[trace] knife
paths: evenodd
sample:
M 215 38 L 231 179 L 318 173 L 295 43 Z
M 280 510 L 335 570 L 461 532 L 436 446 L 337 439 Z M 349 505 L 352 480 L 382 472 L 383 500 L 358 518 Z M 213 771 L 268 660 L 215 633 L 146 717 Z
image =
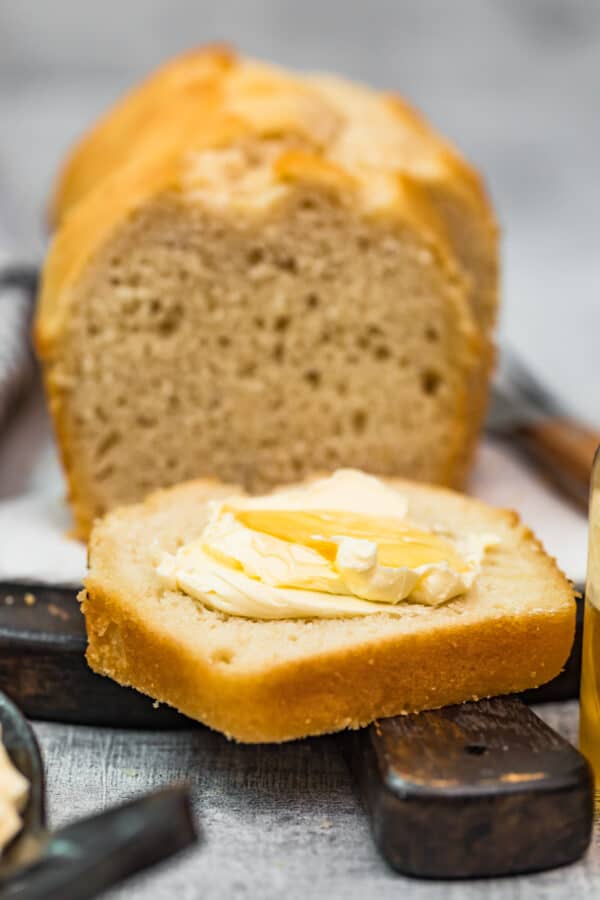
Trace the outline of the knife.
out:
M 587 514 L 590 475 L 595 452 L 600 443 L 600 431 L 575 419 L 510 350 L 502 349 L 492 389 L 491 403 L 486 425 L 486 432 L 511 444 L 522 456 L 568 499 Z
M 35 370 L 35 363 L 31 345 L 31 328 L 38 281 L 38 267 L 27 260 L 34 259 L 32 251 L 23 237 L 23 229 L 19 227 L 18 204 L 11 202 L 12 193 L 0 178 L 0 405 L 0 429 L 5 423 L 9 414 L 14 408 L 18 399 L 32 381 Z
M 169 857 L 194 843 L 198 838 L 196 826 L 191 814 L 189 791 L 185 786 L 171 786 L 70 824 L 53 833 L 47 829 L 46 822 L 43 761 L 32 729 L 16 705 L 0 691 L 0 721 L 3 741 L 12 761 L 30 782 L 30 793 L 23 815 L 23 828 L 0 857 L 0 896 L 8 900 L 89 900 L 132 875 Z

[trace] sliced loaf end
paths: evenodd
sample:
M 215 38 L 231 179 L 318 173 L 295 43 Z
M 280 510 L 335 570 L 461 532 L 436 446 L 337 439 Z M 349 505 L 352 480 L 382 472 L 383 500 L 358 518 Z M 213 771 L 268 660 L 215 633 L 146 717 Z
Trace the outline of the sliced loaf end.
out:
M 86 535 L 93 520 L 118 504 L 140 500 L 152 489 L 198 476 L 214 476 L 255 491 L 300 478 L 312 471 L 351 466 L 386 475 L 400 474 L 459 487 L 469 462 L 483 409 L 476 400 L 481 342 L 458 274 L 425 223 L 414 222 L 408 196 L 394 215 L 367 215 L 351 190 L 346 194 L 315 183 L 307 178 L 288 184 L 266 210 L 218 209 L 169 193 L 144 204 L 115 233 L 68 290 L 69 305 L 56 340 L 46 353 L 46 380 L 80 535 Z

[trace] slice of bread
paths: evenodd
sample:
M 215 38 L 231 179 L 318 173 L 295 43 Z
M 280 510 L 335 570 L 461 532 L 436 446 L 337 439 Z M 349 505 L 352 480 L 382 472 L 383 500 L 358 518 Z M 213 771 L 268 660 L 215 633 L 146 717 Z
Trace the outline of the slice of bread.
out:
M 327 76 L 297 76 L 214 48 L 185 55 L 164 67 L 115 107 L 76 148 L 65 168 L 53 205 L 59 226 L 45 267 L 36 336 L 78 531 L 85 538 L 94 519 L 116 505 L 140 500 L 152 489 L 195 477 L 217 477 L 255 491 L 298 479 L 313 470 L 348 466 L 460 487 L 465 478 L 484 413 L 492 356 L 492 332 L 496 310 L 497 236 L 492 211 L 477 174 L 402 100 Z
M 448 490 L 397 480 L 390 483 L 408 499 L 410 518 L 424 527 L 442 526 L 456 533 L 494 533 L 500 542 L 487 551 L 477 580 L 469 592 L 437 608 L 406 604 L 404 617 L 380 613 L 360 618 L 260 621 L 216 613 L 184 594 L 163 589 L 154 568 L 158 556 L 198 537 L 205 524 L 205 501 L 240 491 L 216 482 L 194 481 L 154 494 L 142 504 L 116 510 L 95 526 L 90 543 L 90 569 L 81 598 L 89 641 L 87 658 L 92 669 L 172 706 L 235 739 L 246 742 L 279 741 L 362 726 L 377 718 L 526 689 L 543 683 L 559 673 L 571 649 L 576 613 L 572 587 L 515 513 L 494 508 Z

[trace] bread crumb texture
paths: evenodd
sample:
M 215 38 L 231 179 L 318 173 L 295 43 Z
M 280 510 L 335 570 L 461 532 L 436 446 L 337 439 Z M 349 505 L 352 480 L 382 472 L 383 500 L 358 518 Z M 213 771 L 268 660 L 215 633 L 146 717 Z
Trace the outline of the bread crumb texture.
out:
M 141 499 L 149 490 L 199 476 L 215 476 L 254 491 L 297 479 L 311 471 L 347 466 L 459 486 L 465 477 L 485 409 L 497 299 L 497 228 L 478 174 L 402 100 L 327 75 L 299 76 L 237 56 L 228 48 L 212 47 L 187 53 L 164 66 L 117 104 L 75 147 L 58 180 L 51 208 L 57 231 L 45 266 L 35 336 L 79 532 L 85 537 L 94 519 L 117 504 Z
M 574 634 L 575 604 L 571 585 L 514 513 L 495 509 L 449 490 L 402 481 L 389 482 L 409 499 L 409 517 L 424 528 L 441 527 L 455 533 L 493 532 L 500 542 L 486 552 L 480 575 L 469 592 L 436 609 L 407 603 L 404 617 L 380 614 L 359 618 L 266 621 L 227 616 L 211 610 L 182 593 L 163 589 L 154 568 L 159 557 L 198 537 L 205 524 L 205 501 L 236 493 L 239 489 L 206 481 L 196 481 L 156 493 L 142 504 L 115 510 L 94 528 L 90 548 L 90 570 L 81 599 L 89 639 L 87 659 L 94 670 L 135 688 L 236 739 L 245 742 L 278 741 L 362 726 L 378 718 L 526 689 L 544 683 L 559 673 L 569 654 Z

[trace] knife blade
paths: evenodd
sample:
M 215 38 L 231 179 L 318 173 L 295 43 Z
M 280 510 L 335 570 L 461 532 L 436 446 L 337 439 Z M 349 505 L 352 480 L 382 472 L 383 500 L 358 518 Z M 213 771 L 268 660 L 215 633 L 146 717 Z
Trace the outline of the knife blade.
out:
M 485 427 L 489 434 L 508 443 L 518 451 L 532 467 L 581 510 L 587 512 L 590 475 L 595 452 L 600 443 L 600 431 L 577 420 L 551 392 L 535 377 L 524 363 L 508 349 L 501 352 L 496 375 L 492 387 L 490 407 Z

